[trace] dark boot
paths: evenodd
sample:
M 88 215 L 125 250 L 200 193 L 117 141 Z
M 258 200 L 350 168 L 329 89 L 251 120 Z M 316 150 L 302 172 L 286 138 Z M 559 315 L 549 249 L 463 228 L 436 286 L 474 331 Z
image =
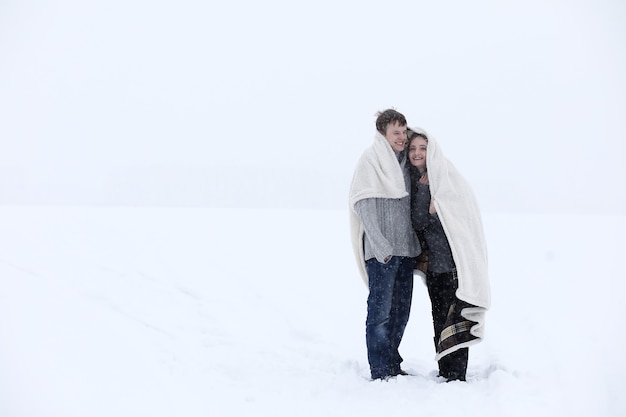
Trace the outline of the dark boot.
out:
M 443 377 L 448 381 L 466 381 L 466 373 L 468 362 L 468 348 L 462 348 L 445 356 L 439 360 L 439 375 Z

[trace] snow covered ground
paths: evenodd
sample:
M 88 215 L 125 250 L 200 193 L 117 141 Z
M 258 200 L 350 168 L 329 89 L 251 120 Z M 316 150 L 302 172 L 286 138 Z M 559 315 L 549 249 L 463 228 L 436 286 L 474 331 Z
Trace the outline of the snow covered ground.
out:
M 486 340 L 470 350 L 469 382 L 441 383 L 436 379 L 428 301 L 424 285 L 416 285 L 412 315 L 401 350 L 407 369 L 416 375 L 383 382 L 369 382 L 364 336 L 366 290 L 358 275 L 349 244 L 347 211 L 241 209 L 0 207 L 0 417 L 45 417 L 356 416 L 626 416 L 626 402 L 621 394 L 626 367 L 623 353 L 624 335 L 619 322 L 626 275 L 621 267 L 626 233 L 626 215 L 484 214 L 490 257 L 493 306 L 487 315 Z

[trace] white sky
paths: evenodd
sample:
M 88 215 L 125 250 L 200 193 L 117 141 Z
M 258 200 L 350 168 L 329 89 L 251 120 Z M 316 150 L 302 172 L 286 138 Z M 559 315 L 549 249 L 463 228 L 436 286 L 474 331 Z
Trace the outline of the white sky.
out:
M 410 125 L 423 127 L 440 142 L 446 154 L 470 180 L 484 209 L 491 211 L 577 211 L 626 212 L 626 4 L 620 1 L 395 1 L 387 2 L 318 0 L 314 2 L 269 1 L 49 1 L 2 1 L 0 7 L 0 203 L 157 204 L 257 207 L 261 206 L 343 208 L 356 159 L 373 140 L 375 112 L 393 106 L 406 115 Z

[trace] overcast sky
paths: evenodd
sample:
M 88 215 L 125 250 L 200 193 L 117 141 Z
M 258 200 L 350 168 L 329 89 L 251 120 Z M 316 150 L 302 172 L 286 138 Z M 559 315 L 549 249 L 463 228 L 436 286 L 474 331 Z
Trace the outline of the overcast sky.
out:
M 349 183 L 358 156 L 373 142 L 375 112 L 392 106 L 406 115 L 411 126 L 421 126 L 439 140 L 444 152 L 472 183 L 483 208 L 490 211 L 596 211 L 626 214 L 626 3 L 618 0 L 558 1 L 329 1 L 244 1 L 50 0 L 32 1 L 1 0 L 0 13 L 0 204 L 67 204 L 196 205 L 214 207 L 285 207 L 346 208 Z

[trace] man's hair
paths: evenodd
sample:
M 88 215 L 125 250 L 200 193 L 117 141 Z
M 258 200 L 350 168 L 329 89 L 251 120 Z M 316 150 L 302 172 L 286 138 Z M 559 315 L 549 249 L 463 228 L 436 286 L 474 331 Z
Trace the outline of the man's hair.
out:
M 391 124 L 395 124 L 397 123 L 401 126 L 406 126 L 407 122 L 405 116 L 399 112 L 394 109 L 389 109 L 377 112 L 376 126 L 377 130 L 383 135 L 385 135 L 387 127 Z

